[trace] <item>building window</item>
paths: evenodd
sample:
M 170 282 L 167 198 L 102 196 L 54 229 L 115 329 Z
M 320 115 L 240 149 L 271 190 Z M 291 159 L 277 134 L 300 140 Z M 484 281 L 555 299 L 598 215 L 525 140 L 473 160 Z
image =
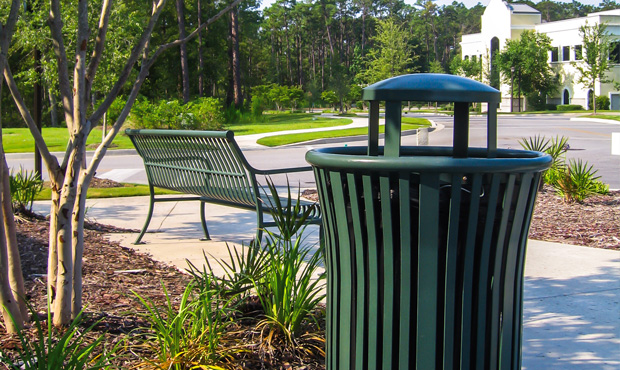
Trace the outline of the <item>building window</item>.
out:
M 474 63 L 475 61 L 476 63 L 477 59 L 476 55 L 472 55 L 471 59 Z
M 569 46 L 565 46 L 563 47 L 562 48 L 562 61 L 569 61 L 570 59 L 570 48 Z
M 557 62 L 559 59 L 559 52 L 558 47 L 553 47 L 551 51 L 551 61 L 553 62 Z
M 620 64 L 620 42 L 612 42 L 610 46 L 610 50 L 609 61 L 612 63 Z
M 575 60 L 582 60 L 583 56 L 582 55 L 582 45 L 576 45 L 574 46 Z
M 465 61 L 469 60 L 469 56 L 467 54 L 464 58 L 464 60 L 467 60 Z

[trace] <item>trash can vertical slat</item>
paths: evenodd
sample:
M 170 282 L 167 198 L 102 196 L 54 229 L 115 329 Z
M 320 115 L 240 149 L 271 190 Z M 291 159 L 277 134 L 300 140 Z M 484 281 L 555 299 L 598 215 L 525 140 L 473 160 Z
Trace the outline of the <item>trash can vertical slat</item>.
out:
M 416 343 L 411 343 L 411 328 L 412 286 L 413 277 L 412 264 L 412 255 L 413 249 L 411 231 L 408 225 L 412 223 L 411 206 L 409 195 L 411 186 L 411 182 L 408 174 L 401 173 L 398 184 L 399 203 L 400 237 L 400 283 L 400 290 L 399 294 L 400 298 L 399 318 L 401 323 L 399 329 L 399 358 L 398 369 L 405 369 L 410 367 L 410 346 Z
M 503 295 L 503 271 L 505 267 L 504 262 L 504 257 L 506 246 L 505 240 L 511 211 L 511 206 L 516 178 L 516 174 L 510 174 L 508 177 L 505 190 L 502 196 L 502 208 L 495 259 L 493 265 L 492 305 L 491 318 L 491 333 L 489 355 L 490 368 L 495 369 L 500 368 L 501 333 L 503 329 L 501 321 L 501 311 L 503 303 L 502 299 Z
M 379 245 L 378 241 L 379 235 L 376 224 L 375 195 L 373 189 L 373 178 L 367 174 L 362 176 L 365 213 L 366 217 L 364 221 L 366 225 L 368 241 L 368 289 L 369 311 L 377 315 L 381 310 L 379 303 Z M 373 320 L 369 320 L 368 337 L 368 360 L 369 368 L 376 368 L 380 360 L 377 356 L 380 344 L 379 337 L 382 324 L 380 316 L 374 316 Z
M 369 322 L 367 308 L 367 299 L 366 295 L 367 273 L 366 265 L 367 257 L 367 248 L 361 247 L 355 249 L 355 274 L 356 278 L 355 299 L 355 305 L 354 309 L 355 313 L 355 330 L 354 343 L 357 353 L 362 355 L 356 356 L 354 360 L 355 368 L 362 368 L 367 362 L 367 350 L 359 351 L 367 346 L 367 329 Z M 357 186 L 356 175 L 349 173 L 347 176 L 347 186 L 349 193 L 349 200 L 351 207 L 351 223 L 353 227 L 354 242 L 356 246 L 365 246 L 361 222 L 363 213 L 360 210 L 360 205 L 363 206 Z
M 336 276 L 331 272 L 327 277 L 326 334 L 326 346 L 334 346 L 326 349 L 326 366 L 332 368 L 335 366 L 334 361 L 337 356 L 336 348 L 337 342 L 333 329 L 334 325 L 333 321 L 336 316 L 337 306 L 331 302 L 335 298 L 334 289 Z M 317 188 L 320 198 L 326 200 L 325 205 L 322 209 L 324 217 L 336 218 L 333 214 L 334 204 L 329 187 L 330 182 L 326 179 L 328 178 L 327 171 L 321 171 L 315 168 L 315 177 L 317 180 Z M 324 232 L 324 238 L 326 242 L 331 245 L 335 245 L 335 233 L 334 228 L 338 226 L 334 223 L 325 223 L 323 228 Z M 325 248 L 324 257 L 327 269 L 331 271 L 332 266 L 334 265 L 332 248 Z
M 514 349 L 513 345 L 514 341 L 513 334 L 516 326 L 520 324 L 521 318 L 515 318 L 514 311 L 515 313 L 514 303 L 517 275 L 517 269 L 518 247 L 522 232 L 522 228 L 527 205 L 527 201 L 517 202 L 514 213 L 511 230 L 509 236 L 509 245 L 514 247 L 508 249 L 508 253 L 506 257 L 506 267 L 504 281 L 504 299 L 502 343 L 501 366 L 505 368 L 509 368 L 514 365 Z M 526 173 L 521 175 L 518 191 L 518 200 L 522 199 L 527 200 L 533 174 Z
M 393 346 L 393 334 L 396 329 L 393 324 L 394 316 L 394 304 L 395 298 L 394 277 L 395 263 L 394 254 L 393 223 L 399 220 L 393 220 L 392 213 L 391 188 L 390 179 L 385 176 L 381 176 L 379 180 L 381 203 L 381 223 L 383 231 L 382 245 L 383 255 L 381 260 L 382 266 L 383 283 L 381 288 L 384 296 L 379 300 L 383 306 L 383 313 L 382 318 L 383 322 L 382 333 L 382 369 L 392 369 L 393 358 L 392 354 Z
M 485 361 L 480 360 L 487 357 L 488 346 L 486 333 L 488 328 L 488 293 L 491 289 L 492 269 L 493 264 L 490 263 L 495 252 L 492 244 L 496 221 L 496 214 L 498 206 L 500 194 L 500 174 L 493 174 L 490 183 L 490 190 L 486 191 L 488 201 L 486 218 L 481 247 L 480 260 L 479 264 L 480 268 L 479 273 L 477 309 L 477 348 L 481 350 L 481 354 L 477 360 L 477 364 L 476 369 L 485 369 Z
M 438 227 L 439 219 L 439 174 L 420 174 L 419 199 L 419 205 L 418 284 L 417 349 L 416 353 L 435 353 L 437 349 L 437 340 L 436 336 L 438 313 L 437 298 L 438 284 L 437 279 L 439 267 L 439 261 L 437 240 L 439 233 Z M 435 356 L 417 356 L 417 369 L 433 369 L 437 366 Z
M 338 248 L 335 258 L 337 267 L 339 281 L 338 288 L 338 300 L 344 302 L 351 302 L 354 283 L 352 280 L 352 262 L 356 260 L 352 255 L 356 248 Z M 336 172 L 330 172 L 331 188 L 334 204 L 345 204 L 345 198 L 343 182 L 340 173 Z M 352 335 L 351 330 L 351 325 L 345 325 L 339 324 L 339 329 L 338 335 L 340 348 L 353 348 L 351 344 Z M 350 235 L 346 222 L 342 222 L 339 226 L 337 231 L 338 245 L 346 246 L 351 245 Z M 338 303 L 339 311 L 339 322 L 346 323 L 352 322 L 353 317 L 352 312 L 353 305 Z M 339 357 L 338 366 L 339 369 L 347 369 L 351 367 L 351 358 L 342 352 Z M 348 219 L 345 207 L 335 207 L 335 217 L 339 220 L 346 220 Z
M 457 337 L 455 328 L 460 327 L 460 320 L 457 316 L 454 307 L 460 307 L 461 297 L 459 286 L 457 279 L 458 245 L 460 236 L 459 231 L 461 208 L 461 182 L 464 174 L 457 173 L 452 175 L 450 187 L 450 200 L 448 222 L 448 230 L 446 252 L 446 267 L 444 311 L 444 364 L 443 369 L 451 369 L 455 368 L 455 361 L 461 356 L 455 356 L 455 352 L 460 345 L 460 341 Z

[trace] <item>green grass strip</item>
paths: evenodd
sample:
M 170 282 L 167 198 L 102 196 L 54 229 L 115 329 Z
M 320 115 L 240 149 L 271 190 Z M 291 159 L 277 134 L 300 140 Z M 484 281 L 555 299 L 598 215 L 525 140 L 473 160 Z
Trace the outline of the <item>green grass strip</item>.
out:
M 148 185 L 122 183 L 123 187 L 101 188 L 89 188 L 87 194 L 87 199 L 106 198 L 126 197 L 141 196 L 147 196 L 150 194 Z M 35 200 L 51 200 L 51 190 L 49 187 L 45 187 L 35 198 Z M 155 195 L 179 194 L 180 193 L 168 190 L 159 188 L 155 188 Z
M 368 135 L 368 127 L 358 128 L 338 130 L 322 131 L 306 133 L 279 135 L 271 136 L 259 139 L 257 143 L 265 146 L 272 147 L 326 138 L 333 138 Z M 430 122 L 426 119 L 418 118 L 402 117 L 402 129 L 403 131 L 416 129 L 422 127 L 426 127 L 430 126 Z M 385 132 L 382 124 L 379 128 L 381 133 Z
M 304 129 L 321 128 L 345 125 L 352 123 L 352 119 L 338 119 L 321 117 L 313 114 L 283 114 L 263 115 L 264 122 L 245 124 L 236 124 L 228 125 L 226 129 L 234 131 L 236 136 L 273 132 L 285 130 L 297 130 Z
M 580 116 L 580 118 L 589 118 L 604 119 L 611 120 L 620 121 L 620 115 L 602 115 L 596 114 L 598 115 L 590 115 Z
M 4 128 L 2 131 L 2 142 L 6 153 L 34 153 L 34 140 L 28 128 Z M 69 138 L 69 133 L 67 129 L 62 127 L 43 127 L 42 132 L 43 136 L 51 152 L 65 152 Z M 112 149 L 130 149 L 134 148 L 129 138 L 123 134 L 119 134 L 115 138 L 111 146 Z M 102 137 L 102 132 L 101 128 L 95 128 L 88 137 L 87 142 L 88 149 L 94 149 L 101 143 Z

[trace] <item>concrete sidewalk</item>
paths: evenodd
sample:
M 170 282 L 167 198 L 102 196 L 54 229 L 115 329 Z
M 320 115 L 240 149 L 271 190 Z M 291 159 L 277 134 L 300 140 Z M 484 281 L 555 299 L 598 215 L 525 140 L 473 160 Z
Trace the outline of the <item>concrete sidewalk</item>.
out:
M 620 369 L 620 252 L 615 251 L 536 241 L 531 240 L 528 245 L 525 272 L 526 276 L 524 318 L 523 369 Z M 131 244 L 138 234 L 113 234 L 108 237 L 124 246 L 152 255 L 154 259 L 174 265 L 183 271 L 187 266 L 186 259 L 199 266 L 204 263 L 203 251 L 213 258 L 227 258 L 226 244 L 238 246 L 248 243 L 255 233 L 256 221 L 255 213 L 227 207 L 207 205 L 207 220 L 212 241 L 198 241 L 202 236 L 199 212 L 199 202 L 157 203 L 148 233 L 142 238 L 147 244 L 137 245 Z M 126 228 L 141 229 L 148 209 L 148 197 L 97 199 L 88 200 L 87 218 L 99 222 Z M 318 227 L 310 226 L 307 244 L 316 246 L 318 239 Z M 34 211 L 43 214 L 49 214 L 49 202 L 36 202 Z

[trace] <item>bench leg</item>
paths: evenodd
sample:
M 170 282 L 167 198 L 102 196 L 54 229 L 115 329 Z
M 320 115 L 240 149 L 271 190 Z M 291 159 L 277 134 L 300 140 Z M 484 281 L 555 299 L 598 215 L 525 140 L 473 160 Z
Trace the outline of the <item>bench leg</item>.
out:
M 256 211 L 257 217 L 257 226 L 256 241 L 260 246 L 261 244 L 262 236 L 264 227 L 263 222 L 263 214 L 262 209 L 259 208 L 261 207 L 257 207 L 257 213 Z
M 205 202 L 203 201 L 201 201 L 200 211 L 201 217 L 201 222 L 203 230 L 205 234 L 205 238 L 201 240 L 211 240 L 208 230 L 205 217 Z
M 145 233 L 151 220 L 153 212 L 154 204 L 154 190 L 152 186 L 150 188 L 151 192 L 150 199 L 149 208 L 146 221 L 139 235 L 136 239 L 133 244 L 142 244 L 141 240 Z

